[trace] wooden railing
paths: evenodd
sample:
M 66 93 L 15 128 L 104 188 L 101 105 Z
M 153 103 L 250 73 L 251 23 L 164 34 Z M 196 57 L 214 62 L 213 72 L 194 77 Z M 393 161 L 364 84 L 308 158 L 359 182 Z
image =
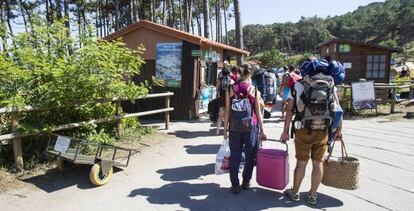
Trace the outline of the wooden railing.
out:
M 92 102 L 99 103 L 106 103 L 113 102 L 116 106 L 116 111 L 114 116 L 110 117 L 79 122 L 66 124 L 57 126 L 48 130 L 51 132 L 59 131 L 69 129 L 81 127 L 90 124 L 95 124 L 116 121 L 117 128 L 118 134 L 121 129 L 121 119 L 134 117 L 138 117 L 161 113 L 165 113 L 165 128 L 169 130 L 170 115 L 169 113 L 175 109 L 170 106 L 170 97 L 174 95 L 174 93 L 170 92 L 163 93 L 151 94 L 135 99 L 144 99 L 165 97 L 165 108 L 134 113 L 122 114 L 121 111 L 121 102 L 127 99 L 115 98 L 107 100 L 97 100 Z M 41 134 L 42 130 L 33 131 L 29 133 L 23 133 L 19 132 L 18 123 L 19 114 L 29 112 L 35 112 L 43 110 L 49 110 L 54 109 L 59 107 L 56 107 L 45 109 L 34 108 L 30 106 L 27 106 L 21 109 L 13 108 L 0 108 L 0 115 L 5 114 L 10 114 L 11 126 L 11 133 L 7 134 L 0 134 L 0 145 L 9 144 L 9 140 L 11 140 L 13 145 L 13 151 L 16 168 L 23 171 L 23 163 L 22 150 L 21 137 L 36 135 Z M 79 104 L 75 103 L 70 106 L 77 105 L 81 105 Z M 61 107 L 66 107 L 64 106 L 58 106 Z
M 400 89 L 410 89 L 409 95 L 409 99 L 413 99 L 414 93 L 414 84 L 409 85 L 405 85 L 385 84 L 380 84 L 376 83 L 374 84 L 374 88 L 377 92 L 377 90 L 390 90 L 391 97 L 387 100 L 390 104 L 390 114 L 395 113 L 395 105 L 397 101 L 396 98 L 397 90 Z M 350 90 L 351 90 L 351 86 L 347 85 L 342 85 L 338 87 L 340 87 L 344 89 L 344 95 L 349 97 L 351 100 L 352 102 L 352 96 L 351 91 L 347 91 Z M 349 105 L 352 106 L 352 103 Z

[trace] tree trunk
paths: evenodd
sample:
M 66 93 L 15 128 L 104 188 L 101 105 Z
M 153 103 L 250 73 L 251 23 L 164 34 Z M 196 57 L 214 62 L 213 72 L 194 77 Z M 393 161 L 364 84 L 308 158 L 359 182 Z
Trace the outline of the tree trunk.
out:
M 115 12 L 115 20 L 114 27 L 115 31 L 119 31 L 118 30 L 120 26 L 120 22 L 119 24 L 120 18 L 119 2 L 119 0 L 114 0 Z
M 202 33 L 201 20 L 200 15 L 200 11 L 198 7 L 198 4 L 195 4 L 196 18 L 197 25 L 198 31 L 198 36 L 201 36 L 199 37 L 203 36 Z
M 5 22 L 5 5 L 3 3 L 5 2 L 0 2 L 0 22 L 1 26 L 3 26 Z M 0 50 L 5 51 L 7 47 L 6 46 L 7 41 L 5 36 L 1 36 L 0 38 L 0 42 L 2 49 Z
M 166 13 L 166 1 L 168 0 L 163 0 L 162 3 L 162 23 L 163 25 L 167 25 L 166 22 L 165 11 Z
M 210 23 L 210 28 L 211 40 L 214 40 L 213 27 L 213 23 L 212 18 L 211 16 L 209 21 Z
M 193 35 L 194 33 L 193 17 L 192 14 L 192 6 L 193 4 L 192 0 L 187 0 L 187 30 L 185 31 L 190 32 L 190 24 L 191 26 Z
M 216 41 L 221 43 L 222 41 L 221 37 L 222 35 L 221 30 L 222 26 L 221 21 L 221 2 L 220 0 L 216 0 Z
M 58 20 L 62 19 L 62 0 L 55 0 L 56 6 L 56 16 Z
M 83 32 L 82 33 L 82 28 L 81 13 L 81 8 L 80 8 L 81 6 L 79 2 L 77 5 L 77 15 L 78 29 L 78 33 L 80 36 Z
M 55 19 L 54 13 L 56 10 L 54 7 L 53 2 L 52 4 L 52 0 L 47 0 L 45 1 L 49 1 L 49 5 L 50 9 L 49 12 L 50 18 L 50 22 L 53 23 L 54 21 L 54 17 Z
M 133 22 L 136 22 L 137 20 L 137 11 L 136 0 L 131 0 L 132 12 L 132 16 Z
M 154 21 L 153 17 L 154 17 L 153 11 L 154 3 L 153 5 L 154 1 L 155 0 L 150 0 L 149 3 L 149 19 L 150 21 Z
M 229 43 L 228 36 L 227 19 L 227 4 L 226 0 L 223 0 L 223 7 L 224 17 L 224 21 L 225 33 L 224 31 L 225 37 L 225 42 L 228 46 Z
M 210 8 L 209 1 L 210 0 L 203 0 L 203 11 L 204 27 L 204 36 L 205 38 L 209 38 L 210 36 L 210 22 L 209 24 L 210 19 L 209 6 Z
M 168 18 L 167 25 L 170 27 L 172 27 L 172 16 L 171 12 L 172 12 L 171 4 L 171 0 L 166 0 L 167 2 L 167 4 Z
M 5 5 L 6 7 L 6 21 L 9 28 L 9 31 L 12 38 L 14 36 L 13 29 L 11 25 L 11 9 L 9 3 L 9 1 L 6 1 Z
M 171 27 L 175 28 L 175 20 L 176 22 L 175 13 L 175 7 L 174 0 L 171 0 L 172 15 L 172 19 L 171 22 L 172 20 Z
M 178 29 L 183 30 L 184 30 L 183 24 L 184 26 L 183 17 L 183 9 L 181 9 L 185 6 L 182 5 L 182 1 L 180 0 L 178 0 L 179 6 L 178 6 L 180 17 L 180 22 L 179 20 L 180 24 L 180 28 Z
M 238 48 L 243 49 L 243 35 L 241 19 L 240 9 L 239 0 L 234 0 L 235 21 L 236 42 L 236 44 Z M 243 63 L 243 57 L 241 54 L 241 56 L 237 58 L 237 64 L 240 65 Z
M 26 17 L 24 7 L 22 0 L 18 0 L 18 3 L 22 17 L 25 29 L 25 32 L 28 32 L 28 29 Z
M 47 0 L 45 1 L 46 5 L 45 4 L 46 14 L 45 15 L 47 23 L 52 24 L 50 23 L 50 19 L 49 10 L 50 12 L 49 4 L 49 0 Z
M 70 13 L 69 8 L 69 0 L 64 0 L 64 13 L 65 21 L 64 23 L 67 29 L 67 34 L 70 38 L 71 31 L 70 33 L 70 23 L 69 16 L 70 18 L 69 11 Z

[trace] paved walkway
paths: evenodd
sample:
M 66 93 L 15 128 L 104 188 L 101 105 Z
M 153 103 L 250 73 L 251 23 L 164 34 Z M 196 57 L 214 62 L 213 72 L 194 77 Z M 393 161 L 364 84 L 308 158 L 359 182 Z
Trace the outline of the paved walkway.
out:
M 56 178 L 50 175 L 28 180 L 38 188 L 27 188 L 0 194 L 0 204 L 1 210 L 132 210 L 294 210 L 310 210 L 314 208 L 332 210 L 414 210 L 414 139 L 414 125 L 412 121 L 392 122 L 382 119 L 345 120 L 344 127 L 345 139 L 350 155 L 358 157 L 361 163 L 360 181 L 361 187 L 355 191 L 347 191 L 321 186 L 319 190 L 319 204 L 313 207 L 308 206 L 305 202 L 297 203 L 287 201 L 281 192 L 262 188 L 254 182 L 252 188 L 237 195 L 231 194 L 228 189 L 229 183 L 228 175 L 214 176 L 214 159 L 222 138 L 213 135 L 211 124 L 206 121 L 172 123 L 171 130 L 162 132 L 172 135 L 161 144 L 154 146 L 135 156 L 126 170 L 116 172 L 111 182 L 103 187 L 93 187 L 88 180 L 89 168 L 83 168 Z M 265 121 L 266 133 L 271 138 L 278 138 L 282 125 L 278 117 Z M 309 187 L 310 169 L 309 168 L 302 189 L 304 197 Z M 294 150 L 292 142 L 289 142 L 291 172 L 294 166 Z

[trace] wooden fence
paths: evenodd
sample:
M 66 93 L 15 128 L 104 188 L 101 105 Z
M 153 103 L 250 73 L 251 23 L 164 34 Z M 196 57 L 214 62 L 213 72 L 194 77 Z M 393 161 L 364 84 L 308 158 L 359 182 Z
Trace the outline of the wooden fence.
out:
M 397 102 L 396 98 L 397 90 L 402 89 L 409 89 L 409 99 L 413 99 L 414 93 L 414 83 L 406 85 L 386 84 L 375 83 L 374 86 L 377 98 L 378 93 L 382 91 L 386 91 L 386 93 L 390 93 L 392 97 L 387 97 L 382 100 L 389 103 L 390 103 L 390 114 L 395 113 L 395 105 Z M 351 86 L 347 85 L 342 85 L 344 86 L 338 86 L 344 89 L 344 96 L 348 96 L 351 101 L 349 105 L 346 106 L 352 106 L 352 95 Z M 345 108 L 349 110 L 349 107 Z
M 174 93 L 170 92 L 163 93 L 151 94 L 138 98 L 135 100 L 141 99 L 156 98 L 165 97 L 165 108 L 135 113 L 123 114 L 121 112 L 121 102 L 126 99 L 116 98 L 108 100 L 97 100 L 92 102 L 99 103 L 106 103 L 113 102 L 116 106 L 116 111 L 114 116 L 100 119 L 96 119 L 74 123 L 70 123 L 53 127 L 51 130 L 52 132 L 75 128 L 81 127 L 85 125 L 103 123 L 107 122 L 116 121 L 117 129 L 119 133 L 121 129 L 121 119 L 134 117 L 138 117 L 161 113 L 165 113 L 165 128 L 168 129 L 170 120 L 170 112 L 174 111 L 174 107 L 170 107 L 170 97 L 174 95 Z M 29 133 L 23 133 L 19 132 L 18 123 L 18 118 L 21 113 L 30 112 L 34 112 L 41 111 L 41 109 L 28 106 L 21 109 L 13 108 L 0 108 L 0 115 L 5 114 L 10 114 L 11 126 L 11 133 L 7 134 L 0 134 L 0 145 L 10 143 L 6 140 L 11 140 L 13 145 L 13 151 L 16 168 L 19 170 L 23 170 L 23 160 L 21 138 L 27 136 L 37 135 L 41 133 L 41 130 Z M 54 107 L 45 110 L 55 109 L 59 107 Z M 75 105 L 81 105 L 79 104 L 75 103 Z

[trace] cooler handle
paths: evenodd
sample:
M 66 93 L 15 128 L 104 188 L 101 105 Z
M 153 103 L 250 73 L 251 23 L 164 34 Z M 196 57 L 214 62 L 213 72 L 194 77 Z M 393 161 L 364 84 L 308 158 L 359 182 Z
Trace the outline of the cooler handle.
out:
M 286 150 L 287 154 L 289 154 L 288 151 L 289 153 L 287 142 L 284 142 L 280 140 L 272 139 L 266 139 L 266 141 L 272 141 L 281 143 L 285 145 L 286 146 Z M 262 148 L 262 142 L 264 141 L 259 141 L 258 148 Z

